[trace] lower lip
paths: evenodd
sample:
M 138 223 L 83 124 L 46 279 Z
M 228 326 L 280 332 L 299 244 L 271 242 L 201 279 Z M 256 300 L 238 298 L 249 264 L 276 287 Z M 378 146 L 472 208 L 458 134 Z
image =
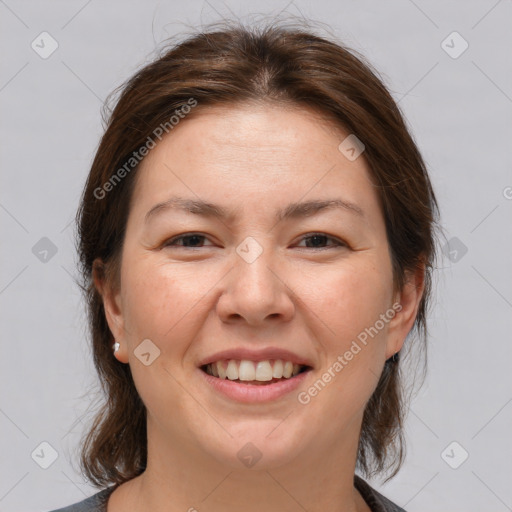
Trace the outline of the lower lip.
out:
M 264 385 L 243 384 L 225 379 L 221 379 L 210 375 L 200 369 L 198 369 L 208 384 L 212 386 L 214 390 L 224 395 L 233 400 L 244 403 L 260 403 L 274 401 L 290 393 L 298 388 L 307 376 L 310 370 L 300 373 L 293 377 L 270 384 Z

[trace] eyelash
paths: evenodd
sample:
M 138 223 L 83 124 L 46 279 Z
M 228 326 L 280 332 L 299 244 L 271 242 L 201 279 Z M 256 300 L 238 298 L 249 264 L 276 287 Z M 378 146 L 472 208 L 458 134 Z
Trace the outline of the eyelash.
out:
M 187 234 L 180 235 L 166 241 L 163 245 L 163 247 L 180 247 L 188 249 L 199 249 L 202 247 L 189 247 L 174 245 L 176 241 L 182 240 L 187 238 L 194 237 L 207 238 L 206 236 L 199 233 L 185 233 Z M 324 233 L 311 233 L 302 237 L 301 241 L 315 237 L 323 237 L 327 239 L 335 242 L 335 245 L 331 246 L 331 248 L 340 247 L 349 247 L 346 243 L 336 238 L 331 236 Z M 328 247 L 322 247 L 318 248 L 310 247 L 309 248 L 305 247 L 306 249 L 310 249 L 325 250 L 330 248 Z

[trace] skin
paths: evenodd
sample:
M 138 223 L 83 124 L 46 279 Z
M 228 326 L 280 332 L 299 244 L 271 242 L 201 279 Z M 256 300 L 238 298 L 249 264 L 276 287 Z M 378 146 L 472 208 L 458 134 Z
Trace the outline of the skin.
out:
M 120 289 L 115 289 L 95 276 L 95 283 L 103 297 L 108 324 L 121 349 L 115 355 L 121 364 L 129 364 L 138 391 L 148 410 L 148 467 L 142 475 L 120 486 L 110 497 L 107 512 L 152 510 L 158 512 L 180 510 L 235 511 L 366 511 L 370 510 L 352 484 L 364 406 L 373 392 L 386 359 L 398 351 L 412 327 L 423 291 L 423 269 L 411 274 L 404 288 L 395 294 L 384 219 L 364 155 L 351 162 L 337 148 L 347 134 L 311 109 L 260 104 L 243 105 L 202 108 L 184 120 L 148 154 L 139 170 L 122 252 Z M 307 390 L 348 349 L 359 333 L 371 326 L 398 301 L 403 308 L 306 406 L 297 401 L 297 391 L 268 404 L 240 404 L 223 397 L 206 385 L 198 369 L 199 360 L 220 350 L 237 347 L 259 348 L 277 346 L 310 358 L 314 367 L 298 391 Z M 237 211 L 232 221 L 219 221 L 168 209 L 144 223 L 146 212 L 173 195 L 205 200 Z M 341 209 L 275 223 L 274 212 L 292 202 L 339 197 L 356 204 L 364 211 L 364 217 Z M 151 339 L 161 354 L 147 367 L 133 353 L 143 339 Z M 250 235 L 264 250 L 256 260 L 248 264 L 235 250 Z M 263 454 L 255 466 L 246 468 L 236 454 L 249 441 Z M 205 235 L 199 241 L 163 246 L 173 237 L 191 232 Z M 304 237 L 312 233 L 323 233 L 345 242 L 340 247 L 329 237 L 316 242 Z

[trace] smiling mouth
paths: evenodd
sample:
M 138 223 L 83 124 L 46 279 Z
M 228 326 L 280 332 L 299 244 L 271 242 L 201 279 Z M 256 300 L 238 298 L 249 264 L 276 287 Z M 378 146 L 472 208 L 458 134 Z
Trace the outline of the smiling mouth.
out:
M 232 359 L 213 362 L 200 367 L 200 369 L 209 375 L 224 380 L 228 380 L 239 383 L 251 385 L 267 385 L 282 381 L 291 379 L 301 373 L 311 370 L 312 368 L 308 366 L 296 364 L 290 361 L 285 361 L 280 359 L 259 361 L 241 360 L 236 360 Z

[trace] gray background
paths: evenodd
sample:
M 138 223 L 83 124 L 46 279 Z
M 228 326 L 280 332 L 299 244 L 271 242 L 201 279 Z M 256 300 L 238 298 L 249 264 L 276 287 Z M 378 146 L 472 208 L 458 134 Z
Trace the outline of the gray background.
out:
M 397 0 L 385 2 L 317 0 L 314 5 L 303 1 L 195 1 L 28 1 L 0 0 L 0 31 L 2 58 L 0 80 L 2 173 L 0 195 L 1 254 L 0 281 L 1 343 L 0 446 L 1 452 L 0 511 L 44 511 L 75 502 L 97 491 L 76 472 L 76 450 L 87 419 L 91 385 L 96 380 L 85 335 L 85 319 L 79 291 L 72 280 L 76 272 L 72 224 L 82 186 L 102 131 L 100 109 L 106 95 L 152 57 L 155 46 L 171 35 L 234 14 L 247 20 L 247 13 L 276 14 L 280 11 L 328 23 L 335 35 L 363 54 L 381 71 L 391 92 L 403 110 L 427 162 L 441 206 L 443 224 L 451 253 L 440 257 L 434 304 L 430 317 L 431 333 L 427 382 L 413 402 L 407 422 L 408 460 L 399 475 L 386 485 L 369 482 L 408 511 L 512 511 L 511 460 L 512 387 L 511 382 L 512 343 L 511 235 L 512 185 L 510 146 L 512 101 L 511 30 L 512 2 L 490 0 L 458 2 Z M 56 51 L 44 60 L 30 45 L 45 30 L 59 43 Z M 48 442 L 59 456 L 46 470 L 37 465 L 49 463 L 51 451 L 41 443 Z M 470 47 L 455 59 L 465 43 L 456 36 L 446 37 L 456 30 Z M 42 253 L 48 245 L 50 239 L 57 252 Z M 463 464 L 464 449 L 470 456 Z

